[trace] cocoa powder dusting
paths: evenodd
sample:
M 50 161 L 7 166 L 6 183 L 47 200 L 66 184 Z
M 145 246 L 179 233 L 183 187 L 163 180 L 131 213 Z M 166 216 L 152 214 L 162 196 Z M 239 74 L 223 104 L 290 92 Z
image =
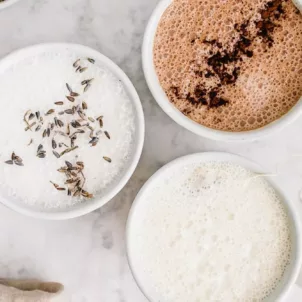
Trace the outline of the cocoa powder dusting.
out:
M 194 39 L 190 38 L 188 42 L 192 50 L 192 60 L 179 66 L 181 69 L 193 72 L 191 76 L 192 80 L 184 82 L 176 76 L 170 80 L 174 85 L 164 87 L 168 96 L 173 103 L 177 103 L 177 107 L 187 116 L 204 108 L 209 112 L 216 110 L 220 107 L 226 108 L 233 105 L 237 100 L 232 99 L 228 91 L 237 89 L 237 83 L 240 77 L 240 85 L 242 85 L 241 75 L 245 72 L 254 58 L 260 51 L 264 54 L 274 47 L 275 39 L 280 39 L 280 32 L 284 23 L 288 28 L 287 11 L 292 12 L 297 15 L 292 3 L 287 0 L 279 0 L 263 1 L 263 6 L 253 4 L 251 0 L 246 0 L 242 2 L 249 3 L 252 11 L 249 15 L 243 12 L 241 18 L 238 18 L 241 22 L 228 23 L 229 28 L 233 28 L 231 35 L 228 28 L 228 34 L 229 38 L 220 39 L 219 33 L 214 39 L 215 34 L 211 33 L 208 27 L 205 33 L 202 26 L 198 29 L 198 35 L 196 32 Z M 225 123 L 225 119 L 216 115 L 214 128 L 221 128 L 216 124 Z M 171 56 L 165 61 L 173 66 L 173 61 L 178 59 Z M 156 39 L 155 41 L 155 63 L 158 72 L 161 67 L 156 60 Z M 298 26 L 302 26 L 301 16 L 297 16 Z M 239 124 L 244 128 L 246 123 L 247 118 Z M 198 116 L 208 114 L 203 110 Z M 301 35 L 295 38 L 302 42 Z M 249 128 L 258 127 L 255 122 L 255 126 L 250 125 Z M 201 6 L 197 0 L 195 6 Z M 160 32 L 158 32 L 156 37 L 160 36 Z M 244 11 L 244 3 L 241 10 Z M 163 37 L 161 37 L 161 43 L 163 43 Z M 262 118 L 258 116 L 258 122 Z M 179 3 L 184 1 L 174 1 Z M 299 50 L 301 54 L 301 44 Z M 228 128 L 223 125 L 222 128 Z M 202 11 L 202 7 L 198 8 Z M 243 17 L 248 15 L 248 18 Z
M 236 64 L 240 61 L 242 61 L 242 56 L 245 56 L 249 58 L 253 58 L 253 52 L 250 48 L 255 39 L 260 37 L 262 39 L 262 43 L 267 43 L 269 47 L 272 47 L 274 41 L 272 37 L 274 30 L 278 25 L 273 22 L 279 18 L 285 13 L 282 7 L 282 0 L 272 0 L 266 4 L 264 9 L 259 11 L 262 19 L 254 23 L 258 30 L 254 36 L 249 32 L 248 27 L 251 21 L 248 20 L 241 24 L 235 24 L 234 29 L 240 34 L 240 38 L 234 45 L 232 51 L 228 51 L 230 45 L 224 45 L 216 39 L 210 40 L 204 39 L 202 43 L 212 46 L 213 50 L 209 52 L 214 54 L 206 59 L 209 69 L 207 69 L 205 74 L 199 70 L 195 70 L 195 74 L 198 76 L 208 78 L 215 76 L 219 78 L 219 83 L 214 87 L 209 90 L 200 87 L 200 83 L 195 89 L 193 96 L 190 92 L 186 95 L 185 100 L 196 106 L 200 105 L 204 105 L 210 108 L 216 108 L 222 106 L 227 105 L 230 101 L 218 96 L 225 85 L 235 84 L 240 74 L 240 68 Z M 179 97 L 179 87 L 171 87 L 172 91 L 178 99 Z M 191 41 L 192 44 L 196 43 L 199 39 L 197 38 Z M 214 49 L 218 49 L 215 53 Z

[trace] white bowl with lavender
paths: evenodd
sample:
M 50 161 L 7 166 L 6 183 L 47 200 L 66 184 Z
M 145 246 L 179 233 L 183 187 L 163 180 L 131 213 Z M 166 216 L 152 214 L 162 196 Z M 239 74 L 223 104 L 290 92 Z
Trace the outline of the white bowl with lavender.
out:
M 142 151 L 144 139 L 144 116 L 139 97 L 133 85 L 123 71 L 110 60 L 98 52 L 85 46 L 72 44 L 42 44 L 15 51 L 0 61 L 0 93 L 2 97 L 2 112 L 0 140 L 0 203 L 22 214 L 44 219 L 68 219 L 80 216 L 96 210 L 114 197 L 126 184 L 132 175 L 138 163 Z
M 20 0 L 2 0 L 0 3 L 0 10 L 4 9 L 10 6 L 19 1 Z

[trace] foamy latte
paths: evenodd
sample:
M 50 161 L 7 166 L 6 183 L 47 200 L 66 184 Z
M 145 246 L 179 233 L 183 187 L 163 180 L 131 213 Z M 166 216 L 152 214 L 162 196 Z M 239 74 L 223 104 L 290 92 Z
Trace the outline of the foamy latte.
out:
M 128 239 L 132 267 L 135 268 L 136 277 L 144 286 L 144 290 L 150 301 L 173 302 L 259 302 L 267 300 L 282 281 L 291 259 L 293 250 L 290 219 L 280 196 L 263 177 L 258 177 L 252 172 L 238 165 L 228 162 L 209 162 L 178 165 L 168 169 L 143 192 L 131 218 L 132 222 L 131 231 Z
M 290 0 L 178 0 L 174 0 L 163 15 L 158 27 L 154 44 L 154 63 L 161 84 L 169 99 L 180 111 L 191 119 L 205 126 L 220 130 L 239 132 L 260 128 L 278 119 L 288 112 L 299 100 L 302 94 L 302 15 Z

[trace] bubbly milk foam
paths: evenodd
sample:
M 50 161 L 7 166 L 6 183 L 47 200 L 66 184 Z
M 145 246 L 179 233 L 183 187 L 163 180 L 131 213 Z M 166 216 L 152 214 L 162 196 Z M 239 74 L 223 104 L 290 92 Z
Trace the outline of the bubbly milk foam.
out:
M 158 27 L 154 43 L 154 63 L 161 85 L 172 103 L 185 115 L 196 122 L 211 128 L 228 131 L 245 131 L 260 128 L 278 119 L 288 112 L 298 101 L 302 95 L 302 16 L 291 0 L 174 0 L 163 15 Z
M 65 209 L 74 207 L 88 200 L 80 196 L 69 196 L 66 191 L 56 190 L 50 181 L 63 186 L 66 180 L 65 173 L 59 173 L 58 169 L 65 166 L 67 161 L 73 164 L 78 161 L 83 161 L 85 168 L 85 190 L 101 198 L 122 176 L 133 153 L 136 129 L 135 124 L 135 108 L 124 87 L 118 78 L 97 61 L 93 64 L 82 58 L 80 54 L 71 49 L 62 47 L 56 50 L 46 50 L 35 55 L 13 60 L 14 64 L 0 69 L 0 94 L 5 99 L 1 111 L 3 116 L 0 120 L 0 129 L 6 129 L 0 132 L 0 195 L 20 203 L 41 210 Z M 104 115 L 104 124 L 97 146 L 92 147 L 89 143 L 91 136 L 84 127 L 79 128 L 69 127 L 70 135 L 76 134 L 77 138 L 74 144 L 78 148 L 57 158 L 53 153 L 54 149 L 59 154 L 71 145 L 71 140 L 67 132 L 67 125 L 76 120 L 81 120 L 78 114 L 67 114 L 66 110 L 82 104 L 83 100 L 87 103 L 86 115 L 95 119 L 100 115 Z M 39 131 L 37 120 L 31 119 L 36 123 L 31 131 L 24 131 L 26 126 L 23 119 L 24 115 L 29 109 L 34 113 L 39 111 L 43 121 Z M 3 163 L 9 159 L 13 151 L 23 159 L 24 165 L 21 169 L 17 167 Z M 66 99 L 69 92 L 65 83 L 71 86 L 73 90 L 81 94 L 72 102 Z M 87 68 L 84 73 L 76 72 L 73 63 L 81 57 L 81 64 Z M 81 82 L 93 78 L 93 84 L 85 93 Z M 95 129 L 94 134 L 100 130 L 97 123 L 88 120 L 89 129 Z M 45 158 L 38 158 L 37 153 L 40 143 L 46 153 Z M 50 125 L 55 122 L 55 118 L 62 122 L 63 126 Z M 43 135 L 44 130 L 52 126 L 49 136 Z M 112 160 L 110 165 L 102 156 L 109 156 Z M 103 131 L 110 133 L 110 140 L 105 136 Z M 45 115 L 51 109 L 56 110 L 53 114 Z M 62 101 L 63 105 L 55 105 L 56 101 Z M 80 128 L 84 133 L 75 132 Z M 53 139 L 57 144 L 53 146 Z
M 146 288 L 146 293 L 151 297 L 157 297 L 151 301 L 172 302 L 243 302 L 248 301 L 255 302 L 262 301 L 270 295 L 279 283 L 290 260 L 291 248 L 290 222 L 282 202 L 276 192 L 263 177 L 258 177 L 253 173 L 237 165 L 230 163 L 217 163 L 213 162 L 170 169 L 169 174 L 159 180 L 142 196 L 143 200 L 134 213 L 130 242 L 133 266 L 136 270 L 136 274 Z

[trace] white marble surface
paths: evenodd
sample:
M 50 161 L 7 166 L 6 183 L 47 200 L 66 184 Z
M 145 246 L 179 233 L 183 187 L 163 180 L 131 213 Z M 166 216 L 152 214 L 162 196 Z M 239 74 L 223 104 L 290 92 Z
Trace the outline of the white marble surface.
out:
M 137 288 L 128 269 L 125 253 L 124 231 L 128 212 L 135 195 L 146 180 L 161 166 L 177 157 L 195 152 L 214 150 L 233 152 L 255 160 L 268 169 L 274 171 L 279 163 L 280 179 L 295 201 L 302 214 L 302 205 L 299 200 L 299 192 L 302 187 L 302 158 L 292 156 L 302 153 L 302 118 L 286 129 L 270 137 L 251 143 L 220 143 L 197 137 L 177 125 L 161 111 L 148 91 L 142 71 L 140 51 L 143 33 L 147 20 L 158 0 L 22 0 L 11 8 L 0 12 L 0 57 L 16 49 L 29 45 L 44 42 L 74 42 L 91 46 L 111 58 L 125 70 L 138 90 L 144 107 L 146 118 L 146 142 L 142 158 L 136 173 L 123 191 L 105 207 L 89 215 L 75 220 L 60 222 L 45 222 L 24 217 L 0 206 L 0 277 L 10 277 L 17 278 L 30 277 L 60 281 L 66 285 L 66 301 L 77 302 L 147 302 Z M 301 290 L 295 288 L 287 301 L 297 302 L 302 300 Z

